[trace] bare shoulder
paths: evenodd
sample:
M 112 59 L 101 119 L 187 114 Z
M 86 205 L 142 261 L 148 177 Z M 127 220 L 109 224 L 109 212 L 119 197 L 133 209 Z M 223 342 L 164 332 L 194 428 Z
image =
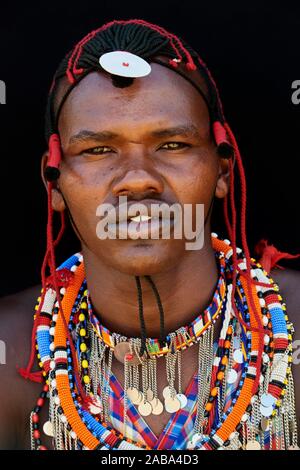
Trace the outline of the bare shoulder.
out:
M 34 397 L 38 396 L 40 385 L 24 380 L 19 374 L 16 367 L 24 367 L 27 363 L 30 354 L 31 336 L 31 331 L 33 323 L 33 315 L 35 303 L 40 291 L 40 286 L 35 286 L 15 294 L 0 298 L 0 365 L 1 369 L 0 398 L 1 405 L 0 410 L 0 449 L 11 449 L 24 448 L 27 423 L 29 423 L 29 414 L 35 403 Z

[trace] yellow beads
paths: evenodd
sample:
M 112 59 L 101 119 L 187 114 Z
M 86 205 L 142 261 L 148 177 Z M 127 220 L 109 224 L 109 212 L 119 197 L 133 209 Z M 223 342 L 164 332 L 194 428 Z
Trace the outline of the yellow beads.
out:
M 81 335 L 79 336 L 85 337 L 86 335 L 86 330 L 83 328 L 81 328 L 79 334 Z
M 82 312 L 79 316 L 79 321 L 82 322 L 85 320 L 85 316 Z
M 86 352 L 87 348 L 86 344 L 85 343 L 81 343 L 80 346 L 81 353 L 82 352 Z
M 81 308 L 83 309 L 87 309 L 87 303 L 86 302 L 82 302 L 81 304 Z
M 89 384 L 90 383 L 90 379 L 88 375 L 85 375 L 83 378 L 83 380 L 85 384 Z
M 84 369 L 88 368 L 88 361 L 87 360 L 83 360 L 82 362 L 82 366 Z

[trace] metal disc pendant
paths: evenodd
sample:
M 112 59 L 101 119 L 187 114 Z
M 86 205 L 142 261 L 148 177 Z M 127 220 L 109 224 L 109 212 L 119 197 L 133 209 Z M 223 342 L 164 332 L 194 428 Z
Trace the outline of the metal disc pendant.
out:
M 155 415 L 160 415 L 163 411 L 164 408 L 162 403 L 158 398 L 154 398 L 151 402 L 152 410 L 152 414 Z
M 266 407 L 262 405 L 260 405 L 260 411 L 262 415 L 263 416 L 267 418 L 271 416 L 273 412 L 273 406 L 267 407 Z
M 243 353 L 241 349 L 236 349 L 233 354 L 233 358 L 236 363 L 241 364 L 242 364 L 244 360 L 243 355 Z
M 232 384 L 236 382 L 237 378 L 237 372 L 233 369 L 231 369 L 228 374 L 227 381 L 230 384 Z
M 180 402 L 181 406 L 180 407 L 180 409 L 186 408 L 184 407 L 186 406 L 188 401 L 186 396 L 185 395 L 181 393 L 182 394 L 177 394 L 176 397 Z
M 164 388 L 163 391 L 163 397 L 166 399 L 172 396 L 173 389 L 171 388 L 173 387 L 168 386 Z
M 143 393 L 139 391 L 138 394 L 137 398 L 135 399 L 133 403 L 134 405 L 138 405 L 142 403 L 145 399 L 144 395 Z
M 53 430 L 53 426 L 51 422 L 50 421 L 46 421 L 43 426 L 43 430 L 45 434 L 46 435 L 52 437 L 54 436 Z
M 144 402 L 143 402 L 138 406 L 138 410 L 141 416 L 149 416 L 152 412 L 152 407 L 150 403 L 146 401 Z
M 139 398 L 140 393 L 137 388 L 131 387 L 133 388 L 128 388 L 126 391 L 128 397 L 132 402 L 134 404 L 138 403 L 136 402 L 140 403 Z
M 154 399 L 154 393 L 149 387 L 146 392 L 146 400 L 150 402 Z
M 246 445 L 246 450 L 261 450 L 261 446 L 259 442 L 255 440 L 253 440 L 249 441 Z
M 176 412 L 181 408 L 181 404 L 178 398 L 177 399 L 176 396 L 174 398 L 170 397 L 166 398 L 165 401 L 165 409 L 168 413 L 172 413 Z
M 265 407 L 270 407 L 274 405 L 276 401 L 276 400 L 272 395 L 268 393 L 264 393 L 263 395 L 262 393 L 261 400 L 260 398 L 261 404 Z

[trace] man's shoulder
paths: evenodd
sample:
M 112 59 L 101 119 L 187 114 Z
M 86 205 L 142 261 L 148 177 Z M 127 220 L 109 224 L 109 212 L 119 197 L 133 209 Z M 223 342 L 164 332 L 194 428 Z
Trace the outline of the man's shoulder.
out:
M 36 383 L 25 381 L 18 372 L 17 367 L 25 367 L 30 356 L 31 338 L 31 334 L 33 323 L 33 316 L 35 304 L 40 293 L 41 286 L 34 286 L 17 293 L 0 298 L 0 338 L 1 350 L 0 365 L 1 375 L 0 398 L 1 402 L 0 421 L 0 448 L 19 448 L 25 432 L 25 420 L 28 421 L 30 410 L 34 404 L 34 398 L 39 393 L 39 388 Z
M 33 324 L 33 317 L 35 304 L 40 293 L 41 287 L 37 285 L 26 289 L 17 293 L 5 296 L 0 299 L 0 339 L 3 341 L 7 341 L 7 347 L 11 346 L 11 342 L 22 345 L 23 347 L 23 355 L 25 347 L 24 341 L 31 329 Z M 13 349 L 16 354 L 17 351 L 16 345 Z

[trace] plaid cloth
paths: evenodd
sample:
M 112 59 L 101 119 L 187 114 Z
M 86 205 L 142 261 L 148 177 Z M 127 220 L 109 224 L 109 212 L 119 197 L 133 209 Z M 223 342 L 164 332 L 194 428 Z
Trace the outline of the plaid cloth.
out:
M 193 433 L 193 428 L 196 415 L 197 381 L 197 373 L 195 373 L 185 393 L 188 401 L 186 407 L 170 415 L 170 418 L 159 437 L 154 434 L 136 408 L 128 398 L 127 403 L 127 419 L 125 436 L 130 439 L 147 445 L 151 448 L 160 450 L 181 449 L 185 449 L 188 441 L 191 437 Z M 112 426 L 121 432 L 124 431 L 123 423 L 124 403 L 124 390 L 116 377 L 112 373 L 110 381 L 110 418 Z
M 175 413 L 171 414 L 168 422 L 165 426 L 160 436 L 156 436 L 139 413 L 135 405 L 132 404 L 128 397 L 127 401 L 127 421 L 126 425 L 125 436 L 130 439 L 148 446 L 152 449 L 163 450 L 182 450 L 187 449 L 187 444 L 195 432 L 193 429 L 197 411 L 198 375 L 196 371 L 185 392 L 187 399 L 187 404 L 185 408 L 179 410 Z M 124 390 L 114 374 L 111 373 L 109 390 L 110 418 L 111 425 L 117 430 L 124 434 L 123 416 L 124 414 Z M 225 411 L 230 406 L 240 381 L 243 365 L 233 362 L 233 367 L 237 374 L 237 378 L 236 382 L 231 384 L 227 383 L 225 394 Z M 216 413 L 214 426 L 219 418 Z

